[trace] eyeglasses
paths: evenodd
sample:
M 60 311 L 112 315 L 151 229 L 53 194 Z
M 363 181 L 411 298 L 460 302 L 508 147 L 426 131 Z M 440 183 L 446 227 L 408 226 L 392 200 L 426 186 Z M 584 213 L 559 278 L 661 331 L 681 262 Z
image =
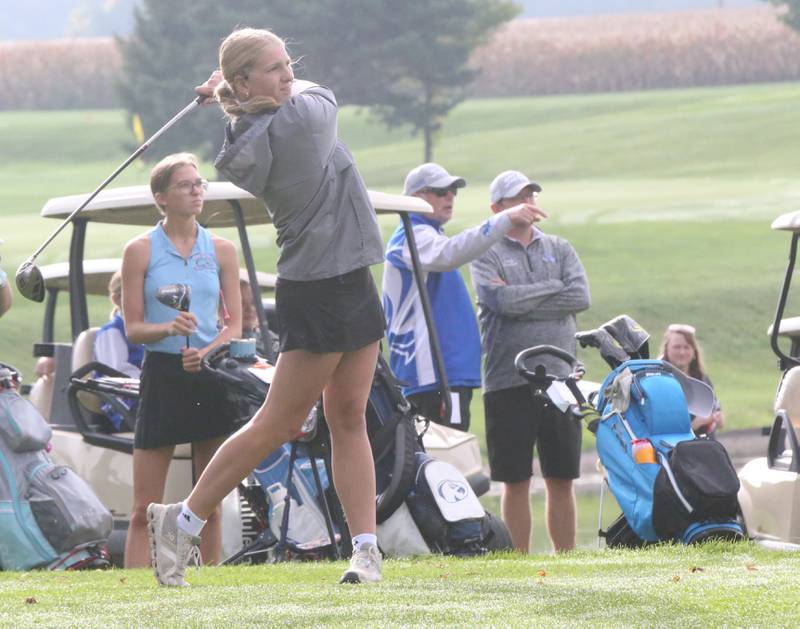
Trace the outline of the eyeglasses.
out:
M 696 328 L 688 324 L 680 324 L 676 323 L 674 324 L 670 324 L 667 329 L 670 332 L 679 332 L 694 335 L 696 334 Z
M 455 197 L 458 193 L 458 189 L 455 185 L 444 188 L 434 188 L 430 187 L 423 190 L 422 192 L 431 193 L 440 198 L 446 197 L 448 193 L 452 192 Z
M 204 179 L 198 179 L 193 181 L 185 180 L 172 185 L 170 188 L 177 188 L 181 192 L 185 194 L 191 194 L 195 188 L 199 188 L 204 192 L 208 190 L 209 182 Z

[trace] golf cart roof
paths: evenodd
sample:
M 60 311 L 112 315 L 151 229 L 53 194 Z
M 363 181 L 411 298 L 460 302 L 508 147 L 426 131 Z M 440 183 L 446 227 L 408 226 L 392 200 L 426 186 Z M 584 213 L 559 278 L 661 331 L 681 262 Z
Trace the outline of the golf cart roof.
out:
M 84 280 L 86 293 L 90 295 L 108 295 L 108 284 L 113 273 L 121 268 L 121 259 L 116 258 L 108 259 L 87 259 L 83 261 Z M 69 263 L 63 262 L 40 267 L 46 288 L 64 291 L 69 291 Z M 274 290 L 276 279 L 276 274 L 257 271 L 257 276 L 262 292 Z M 242 268 L 240 272 L 240 280 L 249 281 L 247 270 Z
M 771 227 L 774 230 L 780 230 L 796 232 L 800 231 L 800 211 L 794 211 L 782 215 L 778 217 L 772 222 Z
M 149 226 L 154 225 L 161 217 L 155 205 L 149 186 L 140 185 L 103 190 L 81 213 L 81 217 L 94 222 Z M 246 225 L 270 223 L 271 219 L 262 200 L 228 182 L 210 182 L 199 222 L 209 228 L 232 227 L 236 225 L 231 201 L 238 201 L 242 208 Z M 370 199 L 377 212 L 382 213 L 401 211 L 419 213 L 432 213 L 432 207 L 420 198 L 369 191 Z M 88 194 L 51 198 L 40 211 L 43 217 L 63 219 L 68 216 L 88 198 Z
M 800 317 L 789 317 L 781 320 L 779 325 L 778 336 L 790 338 L 800 338 Z M 769 326 L 766 335 L 771 336 L 773 332 L 774 324 Z

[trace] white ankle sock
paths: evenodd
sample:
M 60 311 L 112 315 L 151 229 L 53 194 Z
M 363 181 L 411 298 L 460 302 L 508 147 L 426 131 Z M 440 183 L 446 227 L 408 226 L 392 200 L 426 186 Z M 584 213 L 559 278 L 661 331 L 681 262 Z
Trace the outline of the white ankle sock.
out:
M 198 537 L 206 521 L 200 518 L 191 511 L 186 502 L 183 502 L 181 512 L 178 517 L 177 523 L 179 528 L 193 537 Z
M 363 543 L 369 543 L 377 546 L 377 536 L 374 534 L 368 534 L 358 534 L 352 538 L 352 545 L 354 550 L 357 550 L 359 546 Z

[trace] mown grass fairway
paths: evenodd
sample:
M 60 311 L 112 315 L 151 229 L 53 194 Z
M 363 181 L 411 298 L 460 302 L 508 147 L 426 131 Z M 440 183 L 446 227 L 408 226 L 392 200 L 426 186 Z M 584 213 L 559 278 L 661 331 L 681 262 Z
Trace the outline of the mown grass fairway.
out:
M 0 624 L 18 627 L 227 626 L 502 626 L 585 627 L 608 626 L 797 626 L 800 621 L 800 602 L 796 590 L 800 554 L 770 552 L 745 544 L 709 544 L 702 547 L 666 547 L 637 551 L 582 551 L 559 557 L 502 555 L 464 560 L 439 557 L 385 562 L 385 580 L 376 586 L 337 586 L 344 563 L 291 564 L 205 569 L 189 575 L 192 587 L 178 590 L 158 588 L 150 570 L 114 570 L 105 572 L 0 574 Z
M 582 96 L 469 101 L 451 114 L 437 143 L 435 159 L 470 182 L 459 198 L 449 233 L 475 224 L 488 213 L 487 185 L 501 169 L 517 168 L 532 174 L 544 187 L 540 205 L 552 215 L 543 228 L 573 241 L 589 274 L 594 307 L 578 319 L 581 327 L 593 327 L 618 313 L 628 312 L 652 333 L 651 349 L 656 351 L 664 325 L 677 319 L 695 324 L 707 353 L 709 371 L 717 387 L 731 427 L 766 425 L 778 374 L 764 334 L 773 314 L 789 239 L 768 229 L 776 215 L 800 208 L 797 153 L 800 146 L 800 83 Z M 11 274 L 57 225 L 37 217 L 49 197 L 90 191 L 121 162 L 134 142 L 120 111 L 8 112 L 0 115 L 4 146 L 0 159 L 0 228 L 2 265 Z M 405 173 L 420 160 L 421 143 L 399 131 L 387 132 L 360 113 L 346 108 L 341 115 L 341 134 L 353 150 L 369 187 L 399 193 Z M 31 374 L 30 346 L 40 335 L 42 307 L 18 297 L 12 311 L 0 322 L 0 357 Z M 120 227 L 90 229 L 86 255 L 94 257 L 118 256 L 125 241 L 139 230 Z M 262 227 L 252 235 L 259 269 L 271 270 L 277 254 L 272 231 Z M 40 264 L 66 260 L 69 237 L 66 232 L 40 257 Z M 147 183 L 148 167 L 135 163 L 113 185 Z M 589 377 L 600 380 L 607 370 L 593 351 L 581 354 L 590 367 Z M 93 309 L 93 325 L 107 317 L 107 304 L 98 298 Z M 478 395 L 473 405 L 476 432 L 482 434 L 482 406 Z M 395 219 L 382 218 L 385 237 L 394 229 Z M 62 327 L 60 340 L 67 340 L 67 330 Z M 214 176 L 210 164 L 203 173 Z

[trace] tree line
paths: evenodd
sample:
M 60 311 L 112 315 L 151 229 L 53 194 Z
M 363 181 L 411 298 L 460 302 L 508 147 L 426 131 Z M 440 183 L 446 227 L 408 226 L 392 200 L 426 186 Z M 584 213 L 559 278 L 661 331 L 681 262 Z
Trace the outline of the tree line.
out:
M 424 138 L 425 161 L 432 158 L 434 136 L 449 111 L 466 97 L 467 88 L 477 72 L 467 66 L 473 49 L 489 40 L 492 33 L 520 11 L 510 0 L 344 0 L 239 0 L 222 4 L 212 0 L 195 0 L 176 9 L 175 3 L 158 0 L 144 0 L 135 12 L 133 34 L 118 41 L 122 56 L 122 71 L 117 86 L 124 107 L 133 115 L 139 114 L 146 135 L 158 129 L 192 93 L 191 87 L 202 82 L 217 65 L 217 52 L 220 41 L 237 26 L 267 27 L 287 40 L 290 54 L 297 60 L 296 75 L 332 87 L 341 105 L 363 106 L 389 127 L 406 126 Z M 150 159 L 188 147 L 207 157 L 212 157 L 222 142 L 218 109 L 211 107 L 183 123 L 160 142 Z

